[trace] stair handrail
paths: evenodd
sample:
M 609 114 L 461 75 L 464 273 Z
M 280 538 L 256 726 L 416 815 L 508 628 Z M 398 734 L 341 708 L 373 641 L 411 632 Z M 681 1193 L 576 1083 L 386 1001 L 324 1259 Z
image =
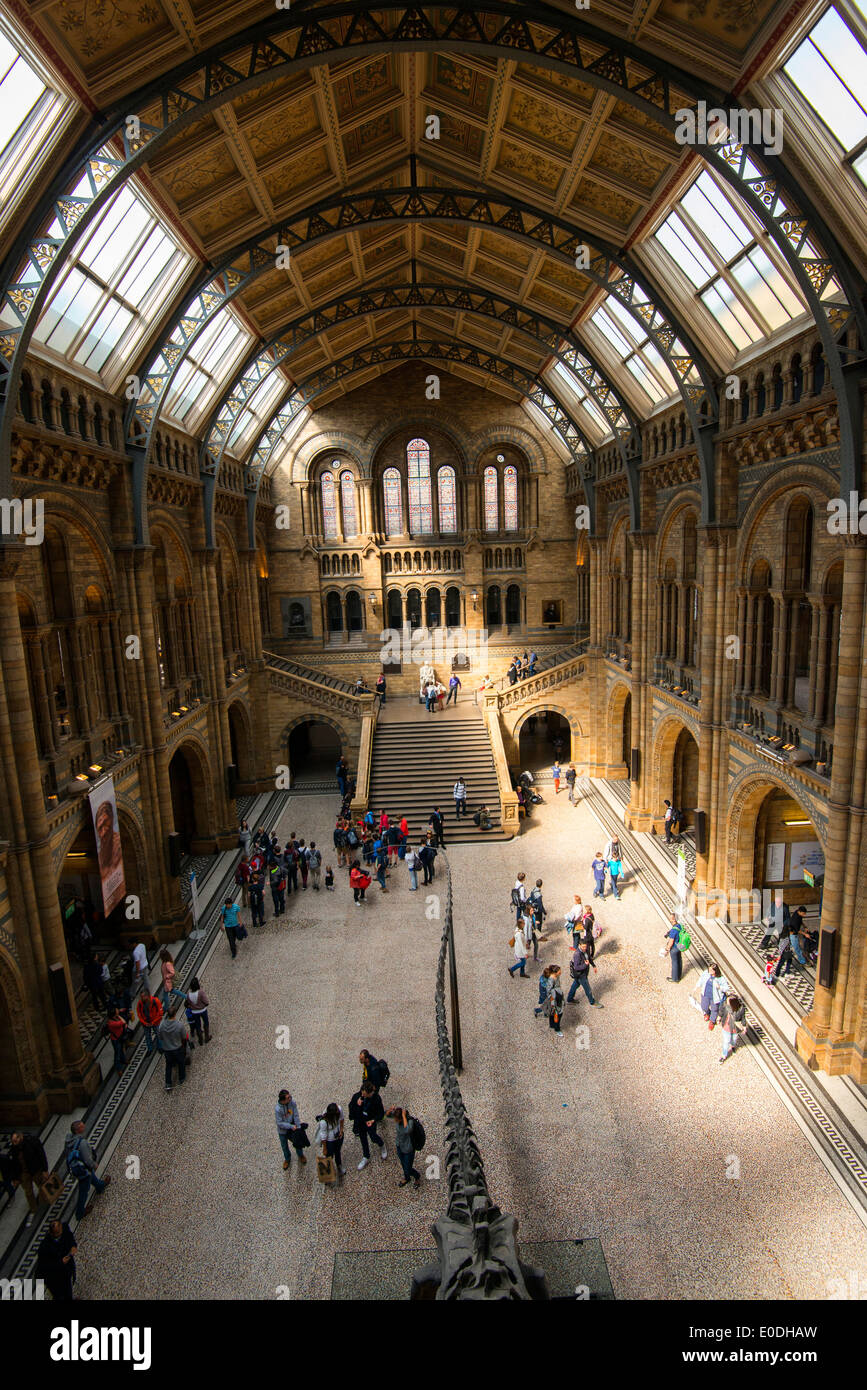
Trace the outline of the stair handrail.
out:
M 541 662 L 533 676 L 521 676 L 513 686 L 508 683 L 508 674 L 501 676 L 489 689 L 504 692 L 523 685 L 527 680 L 533 680 L 549 671 L 586 653 L 589 643 L 589 638 L 584 638 L 566 645 L 567 655 L 549 665 Z
M 359 819 L 366 813 L 369 803 L 369 793 L 375 731 L 381 705 L 380 698 L 375 695 L 371 697 L 353 697 L 364 701 L 356 776 L 356 791 L 350 807 L 353 819 Z
M 585 645 L 580 651 L 574 652 L 563 660 L 536 673 L 533 677 L 526 678 L 503 690 L 492 689 L 483 692 L 486 704 L 500 710 L 528 697 L 541 693 L 553 684 L 558 684 L 573 674 L 578 674 L 583 667 L 587 654 Z
M 307 667 L 270 651 L 263 651 L 263 657 L 267 666 L 276 670 L 280 670 L 316 685 L 341 694 L 350 694 L 355 695 L 357 689 L 354 685 L 328 673 L 322 673 L 313 668 Z M 337 685 L 329 685 L 325 678 L 326 674 L 331 681 L 336 681 Z
M 496 694 L 491 696 L 486 693 L 484 719 L 492 754 L 497 781 L 501 808 L 501 822 L 503 831 L 514 836 L 518 833 L 518 798 L 513 786 L 502 738 Z

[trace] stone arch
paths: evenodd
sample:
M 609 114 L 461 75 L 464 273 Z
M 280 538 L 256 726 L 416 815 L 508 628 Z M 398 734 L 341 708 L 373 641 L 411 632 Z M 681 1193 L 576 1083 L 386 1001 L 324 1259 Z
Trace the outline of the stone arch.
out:
M 563 707 L 555 704 L 548 700 L 543 700 L 529 708 L 522 710 L 513 730 L 513 736 L 516 742 L 519 742 L 522 729 L 528 719 L 550 711 L 561 715 L 569 725 L 573 740 L 577 737 L 583 737 L 584 733 L 579 719 Z
M 340 754 L 350 763 L 349 753 L 352 746 L 352 741 L 346 729 L 341 722 L 315 707 L 311 707 L 308 711 L 290 720 L 284 727 L 279 736 L 279 745 L 277 750 L 277 763 L 289 767 L 290 783 L 294 784 L 297 770 L 293 765 L 292 755 L 290 751 L 293 732 L 305 726 L 319 724 L 324 725 L 335 734 L 339 745 Z M 328 769 L 328 776 L 332 777 L 333 765 Z
M 672 799 L 674 776 L 674 761 L 676 745 L 681 734 L 684 730 L 692 736 L 698 746 L 700 755 L 701 748 L 697 721 L 679 714 L 673 713 L 664 717 L 655 731 L 652 764 L 652 781 L 650 791 L 650 802 L 655 807 L 661 807 L 664 799 Z
M 661 572 L 660 568 L 664 557 L 671 531 L 683 511 L 694 510 L 700 519 L 701 513 L 701 498 L 698 490 L 690 487 L 678 491 L 677 496 L 670 501 L 663 511 L 657 525 L 657 571 Z
M 196 734 L 190 731 L 170 747 L 170 768 L 176 757 L 181 754 L 188 770 L 192 795 L 191 816 L 185 820 L 184 832 L 175 824 L 175 830 L 187 834 L 193 852 L 211 852 L 216 838 L 216 813 L 214 789 L 207 748 Z M 174 821 L 176 805 L 174 797 L 172 803 L 172 815 Z
M 623 717 L 627 699 L 631 699 L 631 687 L 626 681 L 617 681 L 610 692 L 606 718 L 606 732 L 607 744 L 605 759 L 609 765 L 613 766 L 621 763 L 622 729 Z
M 416 434 L 422 434 L 426 438 L 429 432 L 439 432 L 451 441 L 462 460 L 466 462 L 469 457 L 470 437 L 460 424 L 450 416 L 426 408 L 414 410 L 408 416 L 405 410 L 390 415 L 369 433 L 364 443 L 364 475 L 372 477 L 374 461 L 385 444 L 397 433 L 405 433 L 411 427 Z
M 760 526 L 770 507 L 784 495 L 791 494 L 792 501 L 800 491 L 812 502 L 817 520 L 823 513 L 824 504 L 839 493 L 839 482 L 832 469 L 817 464 L 803 463 L 781 469 L 756 490 L 739 521 L 738 551 L 736 572 L 738 585 L 746 585 L 748 569 L 756 554 L 756 542 Z
M 253 737 L 250 714 L 245 702 L 241 697 L 232 701 L 227 708 L 232 760 L 236 765 L 238 780 L 243 783 L 253 781 L 255 777 L 253 746 Z
M 500 444 L 511 446 L 525 455 L 529 472 L 544 472 L 548 466 L 543 449 L 539 443 L 529 432 L 518 426 L 510 424 L 490 426 L 477 431 L 469 439 L 468 459 L 472 460 L 473 471 L 477 471 L 478 460 L 484 453 Z
M 0 946 L 0 1065 L 2 1072 L 0 1083 L 5 1091 L 15 1093 L 34 1093 L 38 1085 L 36 1046 L 31 1026 L 31 1014 L 24 1004 L 25 994 L 19 965 L 4 942 Z M 9 1061 L 13 1063 L 17 1076 L 9 1080 Z
M 366 446 L 363 437 L 352 432 L 341 430 L 320 431 L 304 440 L 299 445 L 293 457 L 290 476 L 292 482 L 305 483 L 313 478 L 315 469 L 319 467 L 324 457 L 336 451 L 346 453 L 355 463 L 361 476 L 366 475 Z
M 126 895 L 134 895 L 139 898 L 140 916 L 137 923 L 130 919 L 129 933 L 140 933 L 141 923 L 151 920 L 154 914 L 154 901 L 150 878 L 148 856 L 146 850 L 144 830 L 137 814 L 132 807 L 123 804 L 120 797 L 116 797 L 117 801 L 118 822 L 124 851 L 124 864 Z M 133 860 L 129 860 L 126 850 L 131 844 L 133 851 Z
M 771 790 L 783 790 L 795 800 L 809 817 L 823 850 L 827 853 L 827 822 L 807 794 L 804 786 L 782 770 L 751 767 L 738 774 L 729 784 L 726 832 L 725 890 L 737 901 L 734 895 L 745 893 L 752 889 L 755 834 L 760 808 Z

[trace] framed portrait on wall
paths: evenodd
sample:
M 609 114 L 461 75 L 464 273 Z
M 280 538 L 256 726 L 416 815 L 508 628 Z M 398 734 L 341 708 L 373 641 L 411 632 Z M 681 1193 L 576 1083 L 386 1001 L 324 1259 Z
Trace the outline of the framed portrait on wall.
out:
M 283 596 L 280 600 L 283 634 L 284 638 L 299 637 L 312 637 L 312 624 L 311 601 L 309 596 L 291 597 Z
M 544 624 L 558 624 L 562 622 L 562 600 L 551 600 L 542 603 L 542 620 Z

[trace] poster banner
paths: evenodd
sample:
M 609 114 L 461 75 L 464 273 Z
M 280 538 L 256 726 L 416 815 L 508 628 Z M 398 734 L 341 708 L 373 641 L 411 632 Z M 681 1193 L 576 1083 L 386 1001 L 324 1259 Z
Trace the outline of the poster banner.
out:
M 102 889 L 104 914 L 107 918 L 125 896 L 125 879 L 121 840 L 119 830 L 113 776 L 108 776 L 89 792 L 89 797 L 98 853 L 98 863 Z
M 766 872 L 765 879 L 766 883 L 781 883 L 784 879 L 784 875 L 786 848 L 785 842 L 776 842 L 767 844 L 766 859 Z
M 789 879 L 803 881 L 803 872 L 805 868 L 816 876 L 823 874 L 825 866 L 824 854 L 818 840 L 791 843 L 790 848 L 789 871 Z

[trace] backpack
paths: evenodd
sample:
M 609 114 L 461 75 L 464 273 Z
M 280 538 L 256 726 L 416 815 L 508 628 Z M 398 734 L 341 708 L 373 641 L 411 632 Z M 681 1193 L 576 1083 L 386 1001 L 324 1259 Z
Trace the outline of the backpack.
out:
M 688 950 L 691 944 L 691 938 L 686 928 L 679 924 L 679 934 L 677 942 L 677 949 L 682 952 Z
M 672 807 L 671 822 L 672 828 L 676 823 L 679 824 L 683 816 L 683 811 L 678 808 Z
M 84 1136 L 78 1136 L 66 1155 L 67 1168 L 70 1175 L 78 1179 L 84 1178 L 89 1176 L 90 1171 L 80 1157 L 80 1147 Z
M 511 903 L 514 907 L 518 908 L 522 906 L 522 900 L 520 894 L 520 890 L 514 887 L 511 891 Z
M 351 827 L 346 836 L 347 843 L 353 848 L 357 846 L 359 842 L 357 832 Z
M 426 1135 L 424 1127 L 421 1121 L 415 1117 L 410 1117 L 410 1135 L 412 1144 L 415 1151 L 419 1151 L 425 1147 L 426 1141 Z
M 390 1070 L 387 1062 L 383 1059 L 379 1059 L 375 1068 L 376 1076 L 376 1084 L 381 1088 L 386 1087 L 390 1078 Z

